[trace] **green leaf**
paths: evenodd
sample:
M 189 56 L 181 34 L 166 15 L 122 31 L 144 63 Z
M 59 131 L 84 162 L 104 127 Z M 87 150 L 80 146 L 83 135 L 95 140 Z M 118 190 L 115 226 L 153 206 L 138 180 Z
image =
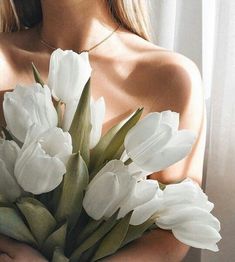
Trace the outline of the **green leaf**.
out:
M 49 203 L 48 204 L 50 207 L 51 210 L 54 215 L 58 207 L 59 201 L 61 197 L 63 187 L 63 183 L 64 182 L 60 183 L 60 185 L 51 192 L 51 199 Z M 64 175 L 63 179 L 64 181 L 64 177 L 65 177 Z
M 60 128 L 62 128 L 63 117 L 64 105 L 65 105 L 62 101 L 58 101 L 56 105 L 56 109 L 58 117 L 58 125 L 56 125 Z
M 122 243 L 125 238 L 128 231 L 129 225 L 130 220 L 132 215 L 132 212 L 128 214 L 122 219 L 119 222 L 104 238 L 100 244 L 100 245 L 93 258 L 92 261 L 95 261 L 105 257 L 113 254 L 120 248 Z
M 48 237 L 44 243 L 43 248 L 43 252 L 46 256 L 51 258 L 55 249 L 55 248 L 59 248 L 62 250 L 64 250 L 66 238 L 67 232 L 67 222 L 61 226 L 56 230 Z
M 26 197 L 21 199 L 17 203 L 17 205 L 21 212 L 24 216 L 27 221 L 30 228 L 39 245 L 40 246 L 41 246 L 47 237 L 52 233 L 56 226 L 56 221 L 52 215 L 41 202 L 33 198 Z
M 4 196 L 0 194 L 0 207 L 11 207 L 12 205 Z
M 15 209 L 8 207 L 0 207 L 0 233 L 7 236 L 19 241 L 27 243 L 32 245 L 37 246 L 37 243 L 34 238 L 30 231 L 22 219 L 19 214 Z
M 84 193 L 88 185 L 89 181 L 88 169 L 80 153 L 76 153 L 71 156 L 68 162 L 67 168 L 67 172 L 64 177 L 63 186 L 61 195 L 57 210 L 55 215 L 58 221 L 63 221 L 61 220 L 67 219 L 69 228 L 72 228 L 76 223 L 81 213 Z
M 76 242 L 77 246 L 79 245 L 93 233 L 104 221 L 103 219 L 98 220 L 94 220 L 92 219 L 85 227 L 81 232 L 78 237 Z
M 54 251 L 53 256 L 52 262 L 69 262 L 69 259 L 66 257 L 65 256 L 63 252 L 60 248 L 56 247 Z
M 94 256 L 95 253 L 99 246 L 101 240 L 99 241 L 90 248 L 83 253 L 79 259 L 79 262 L 84 262 L 91 261 L 93 256 Z
M 122 243 L 121 247 L 122 247 L 131 242 L 141 237 L 144 233 L 145 232 L 154 224 L 154 219 L 149 219 L 144 223 L 140 225 L 135 226 L 131 225 L 130 225 L 126 236 Z
M 119 210 L 114 214 L 114 215 L 105 222 L 101 224 L 102 225 L 80 245 L 72 254 L 71 258 L 71 262 L 77 262 L 82 254 L 84 252 L 95 245 L 98 241 L 99 241 L 115 226 L 118 221 L 116 220 Z
M 87 164 L 88 166 L 90 155 L 90 151 L 89 147 L 90 139 L 91 126 L 90 117 L 91 119 L 90 112 L 90 79 L 89 79 L 84 88 L 73 119 L 69 132 L 72 136 L 73 150 L 74 153 L 80 152 L 83 158 Z
M 11 140 L 9 141 L 13 140 L 13 137 L 10 133 L 6 128 L 2 126 L 1 128 L 3 133 L 5 137 L 5 140 Z
M 104 136 L 102 136 L 100 140 L 96 146 L 92 149 L 91 153 L 90 166 L 90 170 L 92 170 L 96 165 L 96 164 L 99 160 L 112 140 L 113 138 L 117 133 L 123 125 L 127 120 L 124 120 L 114 126 L 109 130 L 107 132 Z
M 136 124 L 139 120 L 142 114 L 143 110 L 143 108 L 141 108 L 136 111 L 123 125 L 118 131 L 107 144 L 106 147 L 100 155 L 101 156 L 97 159 L 95 164 L 93 170 L 97 171 L 103 164 L 113 159 L 118 154 L 120 154 L 120 148 L 122 148 L 126 135 L 131 128 L 136 125 Z
M 37 83 L 38 83 L 43 87 L 44 86 L 44 82 L 41 77 L 39 72 L 33 62 L 32 63 L 32 67 L 34 78 L 36 82 Z

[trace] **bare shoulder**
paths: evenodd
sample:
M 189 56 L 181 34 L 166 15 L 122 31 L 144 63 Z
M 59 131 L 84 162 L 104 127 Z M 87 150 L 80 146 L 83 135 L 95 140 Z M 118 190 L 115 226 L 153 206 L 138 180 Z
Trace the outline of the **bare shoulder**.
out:
M 151 99 L 151 111 L 157 111 L 170 110 L 178 112 L 182 115 L 182 120 L 184 116 L 188 120 L 193 118 L 196 122 L 200 122 L 199 117 L 202 118 L 204 103 L 204 92 L 200 72 L 196 64 L 190 59 L 181 54 L 159 47 L 145 41 L 139 40 L 139 49 L 137 63 L 135 73 L 132 79 L 132 81 L 136 78 L 138 89 L 144 90 L 145 94 Z M 182 126 L 187 125 L 188 121 L 181 121 Z
M 203 100 L 203 91 L 200 71 L 194 62 L 188 58 L 178 53 L 171 51 L 162 49 L 158 50 L 151 50 L 143 52 L 143 56 L 138 66 L 143 69 L 142 77 L 149 84 L 148 88 L 150 89 L 153 96 L 157 94 L 158 98 L 160 94 L 161 99 L 158 99 L 158 104 L 162 102 L 162 106 L 167 105 L 176 111 L 183 112 L 186 106 L 191 102 L 197 103 Z
M 204 94 L 200 72 L 195 63 L 188 58 L 180 54 L 170 51 L 151 47 L 150 49 L 146 48 L 145 52 L 142 52 L 141 61 L 138 62 L 139 71 L 144 84 L 146 85 L 139 88 L 147 88 L 152 97 L 151 111 L 158 111 L 171 110 L 180 113 L 180 118 L 179 129 L 189 129 L 195 132 L 197 139 L 190 154 L 183 160 L 160 172 L 153 174 L 152 177 L 158 179 L 164 183 L 181 180 L 186 177 L 190 177 L 201 183 L 205 144 L 206 128 L 206 119 L 204 98 Z

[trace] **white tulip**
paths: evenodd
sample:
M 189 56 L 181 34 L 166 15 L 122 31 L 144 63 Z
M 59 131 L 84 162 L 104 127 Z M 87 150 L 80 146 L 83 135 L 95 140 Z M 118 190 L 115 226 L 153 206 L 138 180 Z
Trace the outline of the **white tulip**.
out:
M 36 124 L 40 126 L 45 130 L 49 128 L 57 126 L 58 120 L 57 114 L 52 102 L 51 94 L 49 88 L 46 86 L 43 87 L 37 83 L 32 86 L 28 87 L 17 86 L 13 92 L 6 92 L 4 96 L 4 100 L 3 104 L 4 114 L 7 125 L 7 127 L 10 131 L 16 138 L 22 142 L 24 142 L 26 135 L 27 131 L 32 124 Z
M 2 140 L 0 140 L 0 194 L 5 198 L 10 201 L 14 201 L 19 197 L 22 195 L 23 191 L 18 184 L 14 176 L 14 168 L 17 156 L 20 149 L 16 143 L 12 141 Z
M 148 179 L 150 180 L 136 180 L 135 184 L 132 188 L 127 196 L 121 204 L 120 210 L 118 215 L 118 219 L 119 218 L 123 217 L 131 211 L 136 209 L 137 207 L 142 205 L 146 203 L 152 199 L 156 194 L 159 188 L 158 183 L 156 180 L 152 180 Z
M 92 127 L 90 137 L 90 149 L 93 149 L 98 143 L 101 137 L 102 133 L 103 122 L 105 117 L 105 102 L 103 97 L 100 97 L 99 99 L 95 101 L 91 98 L 91 123 Z
M 131 218 L 130 224 L 134 225 L 138 225 L 143 223 L 151 217 L 153 217 L 157 226 L 166 230 L 171 230 L 174 235 L 178 240 L 187 245 L 198 248 L 207 249 L 214 251 L 218 251 L 218 248 L 216 244 L 221 238 L 220 234 L 218 233 L 220 229 L 220 224 L 217 218 L 216 218 L 210 213 L 214 205 L 208 201 L 208 197 L 203 192 L 199 186 L 190 179 L 187 179 L 180 183 L 167 186 L 164 191 L 158 190 L 153 198 L 149 201 L 135 209 Z
M 84 87 L 91 75 L 92 70 L 89 61 L 89 56 L 88 52 L 84 52 L 79 54 L 70 50 L 64 51 L 60 49 L 56 49 L 51 55 L 49 72 L 48 79 L 48 84 L 52 91 L 52 95 L 56 100 L 60 100 L 65 104 L 65 108 L 63 120 L 63 128 L 66 132 L 69 130 L 81 96 Z M 94 148 L 100 140 L 105 112 L 105 103 L 103 97 L 102 97 L 95 101 L 91 98 L 91 120 L 92 128 L 90 138 L 90 149 Z
M 132 159 L 133 163 L 131 164 L 149 173 L 157 172 L 166 168 L 184 158 L 190 151 L 195 140 L 195 136 L 193 132 L 188 130 L 178 130 L 179 122 L 179 114 L 171 111 L 166 111 L 159 113 L 155 112 L 149 114 L 142 120 L 135 125 L 127 134 L 124 142 L 127 155 Z
M 88 52 L 84 52 L 80 54 L 78 54 L 70 50 L 65 51 L 58 49 L 52 53 L 50 61 L 48 80 L 48 84 L 52 91 L 53 96 L 55 99 L 60 100 L 66 104 L 67 104 L 74 100 L 79 100 L 84 87 L 91 75 L 91 69 L 89 61 L 89 56 Z
M 101 97 L 97 100 L 95 102 L 91 96 L 90 108 L 91 112 L 91 123 L 92 127 L 90 137 L 90 149 L 92 149 L 96 146 L 99 141 L 101 137 L 102 132 L 102 128 L 105 115 L 105 102 L 103 97 Z M 66 104 L 63 123 L 63 130 L 68 131 L 70 127 L 76 111 L 78 104 L 79 100 L 74 100 Z
M 34 124 L 28 131 L 24 146 L 22 148 L 16 161 L 15 170 L 15 175 L 18 182 L 25 191 L 35 194 L 39 194 L 48 192 L 56 188 L 61 182 L 66 171 L 66 164 L 70 155 L 72 154 L 72 144 L 71 137 L 68 132 L 64 132 L 59 128 L 52 128 L 44 132 L 40 132 L 39 128 Z
M 118 160 L 112 160 L 105 165 L 92 180 L 88 186 L 83 202 L 83 206 L 89 216 L 96 220 L 103 218 L 108 218 L 112 216 L 118 209 L 123 201 L 126 197 L 134 185 L 135 187 L 136 181 L 134 177 L 129 173 L 127 168 L 122 161 Z

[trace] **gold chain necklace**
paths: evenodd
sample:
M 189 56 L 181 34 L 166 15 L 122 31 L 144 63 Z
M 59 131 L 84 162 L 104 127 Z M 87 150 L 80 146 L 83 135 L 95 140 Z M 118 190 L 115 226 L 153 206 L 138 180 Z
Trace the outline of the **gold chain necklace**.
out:
M 112 31 L 109 35 L 99 42 L 93 46 L 91 48 L 82 50 L 79 52 L 76 53 L 81 54 L 83 52 L 89 52 L 96 48 L 111 37 L 115 32 L 119 29 L 120 25 L 118 25 L 115 30 Z M 54 51 L 55 50 L 58 48 L 50 44 L 42 38 L 40 38 L 40 40 L 41 44 L 42 44 L 48 48 Z

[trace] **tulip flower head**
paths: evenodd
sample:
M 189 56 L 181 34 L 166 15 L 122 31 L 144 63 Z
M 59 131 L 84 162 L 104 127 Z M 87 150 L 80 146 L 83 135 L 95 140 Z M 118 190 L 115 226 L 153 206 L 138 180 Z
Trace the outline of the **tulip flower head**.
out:
M 218 251 L 218 248 L 216 244 L 221 238 L 220 234 L 218 233 L 220 229 L 220 224 L 217 218 L 216 218 L 210 213 L 214 205 L 208 201 L 208 197 L 203 192 L 201 188 L 196 183 L 189 179 L 185 179 L 182 183 L 169 185 L 163 191 L 159 189 L 151 200 L 142 205 L 138 206 L 134 211 L 131 219 L 130 224 L 135 225 L 140 225 L 152 217 L 155 217 L 155 222 L 158 227 L 167 230 L 171 230 L 174 235 L 178 240 L 187 245 L 198 248 L 207 249 L 214 251 Z
M 179 113 L 169 111 L 165 111 L 160 113 L 156 112 L 148 114 L 145 118 L 136 124 L 127 134 L 125 140 L 125 146 L 126 152 L 133 162 L 131 165 L 137 166 L 138 168 L 150 173 L 157 172 L 166 168 L 184 158 L 190 151 L 195 140 L 195 136 L 193 132 L 189 130 L 178 130 L 179 122 Z
M 63 132 L 62 129 L 55 127 L 44 132 L 40 132 L 38 127 L 34 125 L 28 131 L 25 143 L 19 153 L 15 167 L 15 175 L 18 182 L 25 191 L 35 194 L 40 194 L 48 192 L 56 188 L 61 182 L 66 171 L 66 164 L 70 155 L 72 154 L 72 144 L 71 137 L 68 132 Z
M 52 102 L 51 93 L 47 86 L 42 87 L 40 84 L 35 84 L 29 87 L 17 86 L 16 87 L 13 92 L 6 92 L 4 95 L 4 100 L 3 104 L 4 114 L 7 125 L 7 127 L 10 131 L 19 141 L 24 142 L 27 132 L 31 125 L 35 124 L 46 130 L 49 128 L 56 127 L 58 122 L 57 114 Z
M 128 168 L 124 165 L 122 161 L 118 160 L 112 160 L 105 165 L 98 173 L 93 179 L 90 183 L 87 189 L 83 202 L 83 206 L 89 216 L 96 220 L 103 218 L 108 218 L 112 216 L 119 208 L 121 204 L 135 185 L 136 181 L 134 177 L 128 172 Z
M 80 54 L 76 53 L 71 50 L 64 51 L 60 49 L 56 49 L 52 54 L 50 60 L 49 72 L 48 79 L 48 85 L 52 91 L 52 94 L 55 99 L 63 102 L 66 104 L 68 104 L 75 99 L 75 100 L 79 100 L 82 93 L 84 87 L 91 75 L 91 69 L 89 61 L 89 56 L 88 52 L 84 52 Z

